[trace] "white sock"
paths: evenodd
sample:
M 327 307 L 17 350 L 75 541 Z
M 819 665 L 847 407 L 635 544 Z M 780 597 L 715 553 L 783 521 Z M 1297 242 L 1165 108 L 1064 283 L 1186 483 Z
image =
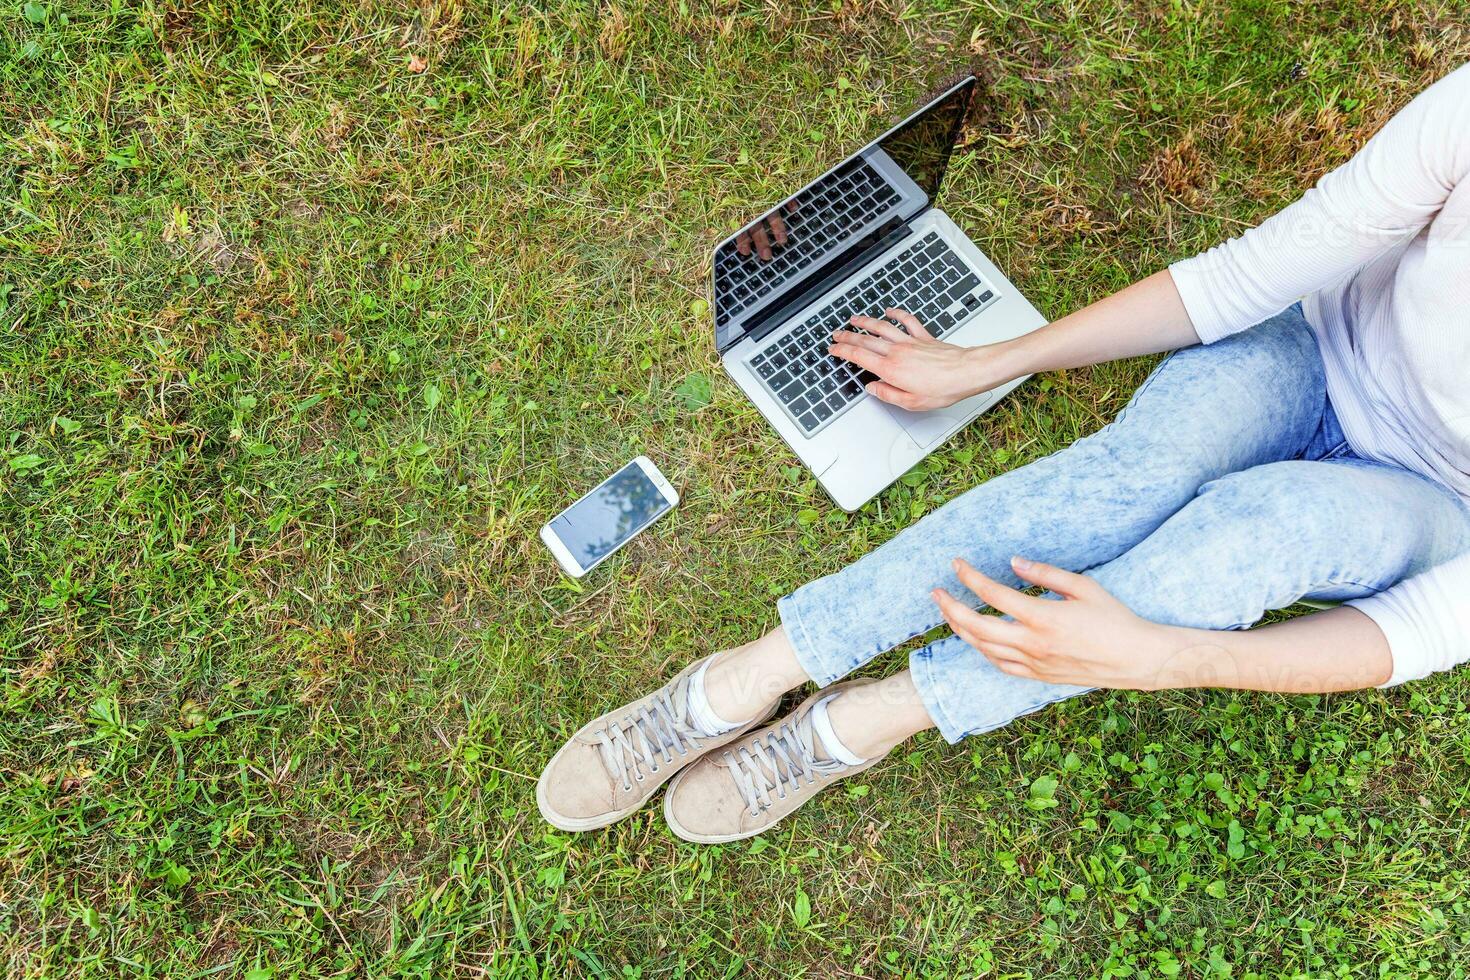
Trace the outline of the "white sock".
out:
M 738 722 L 729 722 L 718 715 L 711 706 L 705 690 L 705 675 L 714 658 L 708 658 L 697 670 L 691 679 L 688 696 L 688 709 L 693 726 L 708 738 L 724 734 L 744 725 L 749 720 Z
M 814 729 L 831 757 L 850 766 L 862 765 L 867 760 L 854 754 L 837 736 L 829 716 L 829 705 L 838 695 L 834 694 L 820 700 L 812 709 L 812 717 Z

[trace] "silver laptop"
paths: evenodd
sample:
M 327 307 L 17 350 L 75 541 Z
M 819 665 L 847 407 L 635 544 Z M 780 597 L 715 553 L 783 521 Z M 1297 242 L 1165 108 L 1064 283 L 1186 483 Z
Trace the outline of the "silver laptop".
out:
M 718 246 L 712 261 L 711 303 L 716 323 L 716 343 L 726 370 L 840 506 L 851 512 L 862 506 L 975 417 L 994 405 L 1025 378 L 936 411 L 915 413 L 889 406 L 865 392 L 872 375 L 826 353 L 832 332 L 857 314 L 881 317 L 888 306 L 913 312 L 934 336 L 958 345 L 975 346 L 1010 339 L 1042 326 L 1046 321 L 947 215 L 933 207 L 955 142 L 978 86 L 969 77 Z

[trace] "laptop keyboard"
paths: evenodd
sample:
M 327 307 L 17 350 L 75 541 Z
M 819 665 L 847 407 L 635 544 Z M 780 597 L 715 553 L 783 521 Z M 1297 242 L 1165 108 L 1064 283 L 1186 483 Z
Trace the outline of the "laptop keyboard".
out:
M 900 308 L 914 314 L 934 337 L 943 338 L 972 313 L 994 300 L 995 294 L 936 232 L 931 231 L 839 294 L 794 329 L 751 358 L 749 364 L 806 435 L 812 435 L 835 419 L 865 394 L 864 385 L 876 379 L 875 375 L 827 353 L 833 331 L 843 326 L 864 333 L 847 322 L 854 315 L 881 317 L 885 308 Z
M 731 317 L 762 302 L 771 292 L 861 232 L 872 221 L 898 204 L 902 197 L 876 170 L 860 158 L 853 159 L 811 187 L 795 201 L 795 210 L 779 212 L 787 230 L 788 244 L 774 247 L 773 258 L 766 260 L 740 255 L 734 247 L 721 248 L 717 256 L 714 280 L 719 289 L 715 305 L 722 318 Z

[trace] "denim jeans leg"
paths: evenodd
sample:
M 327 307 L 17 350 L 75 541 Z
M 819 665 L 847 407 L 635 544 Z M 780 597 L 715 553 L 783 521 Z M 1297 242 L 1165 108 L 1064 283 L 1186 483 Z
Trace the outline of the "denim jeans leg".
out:
M 1206 484 L 1192 501 L 1124 555 L 1087 572 L 1141 617 L 1162 623 L 1212 629 L 1242 628 L 1258 621 L 1265 611 L 1285 607 L 1302 598 L 1342 600 L 1371 594 L 1470 550 L 1470 507 L 1443 485 L 1401 468 L 1350 457 L 1318 461 L 1294 460 L 1260 465 Z M 1040 683 L 1006 675 L 964 642 L 951 636 L 911 656 L 912 675 L 932 718 L 949 741 L 993 728 L 1057 700 L 1084 692 L 1085 688 Z
M 1294 308 L 1245 332 L 1212 345 L 1181 349 L 1157 368 L 1113 423 L 1053 455 L 990 480 L 953 501 L 846 569 L 805 585 L 778 602 L 781 618 L 802 667 L 818 684 L 829 684 L 885 651 L 935 627 L 942 620 L 928 594 L 937 585 L 967 597 L 954 576 L 950 561 L 958 555 L 997 580 L 1017 584 L 1008 561 L 1016 553 L 1078 571 L 1108 562 L 1141 541 L 1192 499 L 1200 485 L 1241 469 L 1298 455 L 1318 430 L 1326 399 L 1321 360 L 1311 328 Z M 1011 397 L 1028 398 L 1026 389 Z

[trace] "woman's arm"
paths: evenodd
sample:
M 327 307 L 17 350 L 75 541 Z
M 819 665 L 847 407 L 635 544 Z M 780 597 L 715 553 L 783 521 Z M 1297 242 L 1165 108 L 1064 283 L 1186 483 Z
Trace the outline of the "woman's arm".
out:
M 1078 311 L 1013 341 L 1025 374 L 1083 366 L 1194 345 L 1200 342 L 1169 270 L 1162 270 Z
M 1169 271 L 1162 271 L 1020 338 L 996 344 L 965 348 L 932 339 L 915 316 L 893 308 L 885 314 L 909 329 L 906 334 L 887 321 L 855 316 L 851 323 L 869 332 L 865 335 L 845 330 L 835 332 L 830 352 L 869 370 L 883 379 L 869 385 L 869 391 L 881 400 L 912 410 L 940 408 L 1027 374 L 1091 364 L 1191 345 L 1199 341 Z
M 1393 661 L 1388 638 L 1370 617 L 1350 607 L 1340 607 L 1255 629 L 1240 631 L 1217 631 L 1162 626 L 1162 641 L 1177 652 L 1165 660 L 1155 679 L 1157 688 L 1216 687 L 1292 693 L 1317 693 L 1352 690 L 1383 685 L 1391 676 Z
M 956 558 L 955 565 L 960 581 L 988 605 L 1013 619 L 980 614 L 938 588 L 932 594 L 953 631 L 1007 673 L 1037 680 L 1095 687 L 1149 690 L 1210 686 L 1306 694 L 1399 684 L 1470 661 L 1470 553 L 1466 553 L 1374 595 L 1338 608 L 1247 631 L 1217 631 L 1160 625 L 1138 617 L 1091 578 L 1037 562 L 1013 559 L 1016 575 L 1063 597 L 1061 602 L 1029 596 L 995 581 Z
M 1016 559 L 1012 566 L 1019 577 L 1063 596 L 1062 602 L 1030 596 L 995 581 L 956 559 L 960 581 L 989 606 L 1014 618 L 1008 620 L 976 612 L 940 589 L 933 594 L 951 628 L 1006 673 L 1042 681 L 1095 687 L 1147 690 L 1198 687 L 1233 688 L 1298 693 L 1351 690 L 1385 684 L 1394 672 L 1394 662 L 1388 638 L 1372 617 L 1347 606 L 1247 631 L 1215 631 L 1162 625 L 1139 618 L 1091 578 L 1039 563 Z
M 1404 242 L 1433 219 L 1470 166 L 1470 66 L 1464 66 L 1429 87 L 1387 123 L 1350 161 L 1329 174 L 1297 201 L 1240 236 L 1193 257 L 1015 341 L 967 349 L 933 340 L 910 314 L 892 309 L 884 314 L 908 327 L 908 335 L 884 321 L 859 316 L 851 321 L 871 335 L 838 330 L 830 351 L 871 371 L 883 379 L 868 388 L 878 398 L 911 410 L 936 409 L 1029 373 L 1071 367 L 1218 340 L 1273 315 L 1307 293 L 1330 284 Z

